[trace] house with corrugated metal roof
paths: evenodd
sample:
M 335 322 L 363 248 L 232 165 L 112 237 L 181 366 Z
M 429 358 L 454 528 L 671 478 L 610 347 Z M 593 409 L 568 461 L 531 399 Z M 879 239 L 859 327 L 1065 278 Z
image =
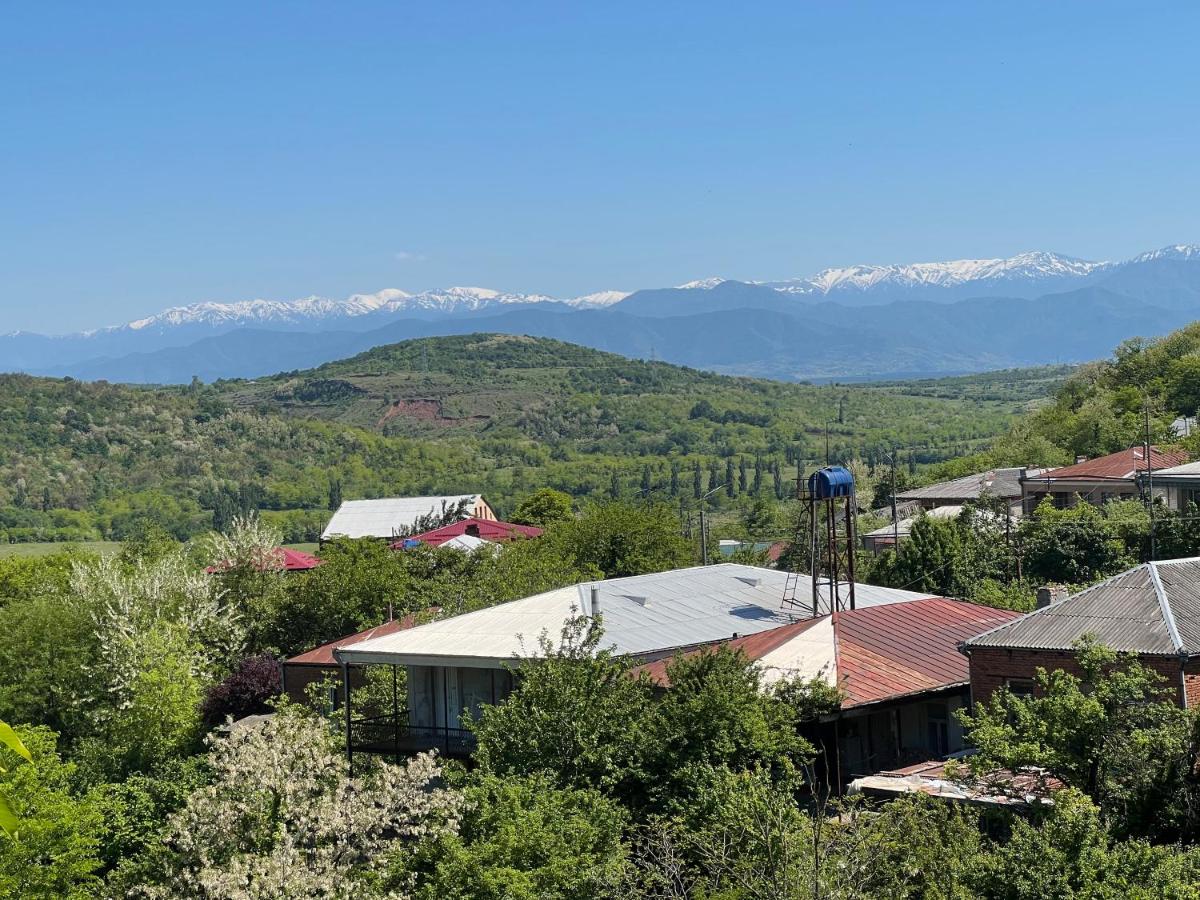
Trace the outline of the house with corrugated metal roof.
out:
M 1181 451 L 1165 451 L 1151 444 L 1148 455 L 1145 446 L 1141 445 L 1090 460 L 1081 459 L 1073 465 L 1047 470 L 1036 474 L 1028 473 L 1021 478 L 1023 509 L 1029 514 L 1044 500 L 1049 499 L 1056 508 L 1071 508 L 1082 502 L 1100 505 L 1110 501 L 1140 498 L 1147 478 L 1157 471 L 1180 465 L 1186 461 L 1188 455 Z
M 466 516 L 484 520 L 496 520 L 497 516 L 481 494 L 369 499 L 344 501 L 331 518 L 321 536 L 322 543 L 338 537 L 392 539 L 409 532 L 420 520 L 462 507 Z
M 602 645 L 618 655 L 648 663 L 699 647 L 758 634 L 802 622 L 811 625 L 811 611 L 783 601 L 790 574 L 772 569 L 726 563 L 576 584 L 338 648 L 333 653 L 347 675 L 351 666 L 383 665 L 403 667 L 407 674 L 406 721 L 354 721 L 348 731 L 353 749 L 386 751 L 399 743 L 406 751 L 437 747 L 448 754 L 469 752 L 471 733 L 461 726 L 464 714 L 475 717 L 483 705 L 502 701 L 512 689 L 511 669 L 542 653 L 539 639 L 544 635 L 556 643 L 566 623 L 579 615 L 603 620 Z M 860 609 L 923 600 L 926 594 L 870 585 L 855 585 L 856 604 Z M 812 594 L 808 576 L 791 573 L 790 579 L 800 578 L 797 595 Z M 828 602 L 818 613 L 828 618 Z
M 1132 654 L 1163 677 L 1165 687 L 1182 707 L 1200 708 L 1200 558 L 1147 562 L 1057 602 L 1050 602 L 1029 614 L 965 640 L 960 650 L 969 658 L 972 700 L 984 701 L 1003 687 L 1018 693 L 1032 692 L 1037 668 L 1080 673 L 1073 649 L 1076 642 L 1088 634 L 1118 652 Z
M 958 643 L 982 630 L 1012 621 L 1020 613 L 944 598 L 926 598 L 839 611 L 720 643 L 739 650 L 758 664 L 766 684 L 797 677 L 822 679 L 841 692 L 840 710 L 805 728 L 807 736 L 824 749 L 832 781 L 840 785 L 854 778 L 916 761 L 940 758 L 964 749 L 964 735 L 953 713 L 968 704 L 969 670 L 967 659 L 958 652 Z M 669 657 L 640 667 L 656 682 L 667 688 Z
M 990 497 L 998 498 L 1014 503 L 1019 502 L 1022 496 L 1021 480 L 1023 476 L 1040 474 L 1043 470 L 1012 467 L 994 469 L 903 491 L 896 495 L 897 501 L 916 503 L 923 509 L 928 510 L 944 506 L 958 506 Z

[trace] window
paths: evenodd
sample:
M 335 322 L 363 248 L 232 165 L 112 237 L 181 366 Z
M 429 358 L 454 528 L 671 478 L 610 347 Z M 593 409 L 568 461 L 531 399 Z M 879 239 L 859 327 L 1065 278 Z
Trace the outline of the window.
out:
M 1015 696 L 1024 698 L 1033 696 L 1034 692 L 1034 683 L 1032 679 L 1028 678 L 1006 678 L 1004 683 L 1006 688 Z
M 932 704 L 926 704 L 927 748 L 931 754 L 937 757 L 946 755 L 949 751 L 949 719 L 947 707 L 943 704 Z

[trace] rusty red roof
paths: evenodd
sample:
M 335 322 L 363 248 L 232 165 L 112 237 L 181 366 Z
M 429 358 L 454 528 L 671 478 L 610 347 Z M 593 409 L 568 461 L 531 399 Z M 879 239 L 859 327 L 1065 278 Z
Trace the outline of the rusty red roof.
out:
M 741 650 L 749 659 L 758 659 L 781 646 L 828 616 L 822 616 L 802 620 L 776 628 L 741 637 L 733 638 L 704 645 L 686 651 L 679 655 L 690 656 L 703 652 L 710 651 L 722 646 Z M 667 666 L 675 657 L 669 656 L 640 665 L 633 669 L 634 674 L 645 672 L 655 684 L 665 687 L 670 687 L 670 680 L 667 674 Z
M 499 521 L 476 518 L 467 518 L 454 523 L 391 543 L 392 549 L 402 549 L 405 541 L 417 540 L 431 546 L 438 546 L 458 536 L 469 535 L 485 540 L 502 543 L 521 538 L 532 538 L 540 536 L 544 530 L 540 528 Z
M 965 683 L 969 680 L 968 659 L 957 650 L 959 642 L 1017 618 L 1021 613 L 946 598 L 932 598 L 923 600 L 834 613 L 834 629 L 837 639 L 838 683 L 845 695 L 844 708 Z
M 409 614 L 401 619 L 389 621 L 348 636 L 336 639 L 293 657 L 284 661 L 285 665 L 337 666 L 333 650 L 373 638 L 383 636 L 412 628 L 417 624 L 417 615 Z
M 1027 477 L 1026 481 L 1035 484 L 1048 481 L 1081 479 L 1132 480 L 1138 473 L 1147 471 L 1144 446 L 1138 446 L 1111 454 L 1064 467 L 1053 469 L 1036 476 Z M 1150 447 L 1151 468 L 1158 469 L 1172 467 L 1187 462 L 1187 454 L 1182 451 L 1164 451 L 1155 446 Z
M 835 613 L 833 623 L 838 685 L 844 694 L 842 709 L 965 684 L 969 680 L 968 659 L 957 650 L 961 641 L 1018 618 L 1020 613 L 944 598 L 929 598 Z M 829 617 L 822 615 L 758 633 L 693 649 L 684 655 L 691 655 L 723 645 L 742 650 L 750 659 L 760 659 Z M 658 685 L 670 687 L 666 671 L 670 659 L 660 659 L 637 667 L 634 672 L 645 672 Z

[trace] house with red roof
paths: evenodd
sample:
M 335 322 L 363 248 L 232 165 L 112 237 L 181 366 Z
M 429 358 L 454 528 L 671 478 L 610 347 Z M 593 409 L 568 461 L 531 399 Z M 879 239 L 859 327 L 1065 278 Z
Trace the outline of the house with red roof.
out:
M 305 552 L 285 547 L 275 547 L 271 552 L 271 558 L 264 561 L 261 567 L 264 570 L 277 568 L 286 572 L 308 571 L 322 564 L 323 560 Z M 229 568 L 229 561 L 205 568 L 206 573 L 210 574 Z
M 411 614 L 399 619 L 393 619 L 351 635 L 336 639 L 283 661 L 281 665 L 282 690 L 293 702 L 308 704 L 308 686 L 328 679 L 333 693 L 334 707 L 340 706 L 342 699 L 340 667 L 334 656 L 335 650 L 377 637 L 393 634 L 414 627 L 418 620 L 416 615 Z M 352 686 L 356 687 L 364 683 L 361 668 L 355 668 L 350 673 Z
M 805 728 L 806 736 L 823 749 L 829 780 L 842 785 L 854 778 L 924 760 L 940 758 L 964 748 L 964 738 L 953 712 L 969 703 L 970 667 L 958 649 L 961 641 L 1019 618 L 1019 613 L 943 598 L 929 598 L 841 611 L 694 649 L 693 654 L 721 645 L 739 649 L 758 664 L 766 684 L 789 678 L 818 678 L 839 689 L 842 699 L 839 711 Z M 669 689 L 666 657 L 639 667 L 664 689 Z
M 1178 466 L 1188 460 L 1184 451 L 1165 451 L 1151 444 L 1148 454 L 1143 444 L 1092 460 L 1082 459 L 1069 466 L 1045 470 L 1037 474 L 1027 473 L 1021 476 L 1022 504 L 1025 512 L 1030 513 L 1047 497 L 1058 508 L 1070 508 L 1083 501 L 1100 506 L 1109 501 L 1141 498 L 1146 477 L 1154 471 Z
M 429 546 L 440 546 L 461 537 L 473 538 L 492 543 L 505 543 L 515 540 L 539 537 L 543 532 L 542 528 L 476 517 L 470 517 L 441 527 L 405 538 L 391 544 L 392 549 L 402 549 L 413 541 L 418 541 Z

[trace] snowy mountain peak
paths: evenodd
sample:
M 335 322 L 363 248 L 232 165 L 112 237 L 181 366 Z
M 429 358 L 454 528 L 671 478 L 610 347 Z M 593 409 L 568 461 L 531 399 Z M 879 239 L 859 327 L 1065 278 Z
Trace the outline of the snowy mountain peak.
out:
M 983 280 L 1028 280 L 1056 277 L 1084 276 L 1111 265 L 1105 262 L 1094 262 L 1043 251 L 1031 251 L 1008 258 L 966 259 L 939 262 L 881 266 L 863 265 L 826 269 L 809 278 L 769 283 L 773 287 L 787 292 L 826 294 L 842 290 L 865 291 L 884 284 L 900 287 L 950 287 Z
M 727 279 L 720 277 L 711 277 L 692 281 L 676 286 L 676 289 L 702 289 L 706 290 L 711 289 L 725 282 Z
M 578 308 L 601 308 L 613 305 L 630 296 L 630 292 L 608 290 L 597 292 L 564 301 L 567 305 Z
M 1160 259 L 1170 259 L 1189 260 L 1200 259 L 1200 245 L 1178 244 L 1143 253 L 1129 261 L 1133 263 L 1139 263 L 1152 261 Z

